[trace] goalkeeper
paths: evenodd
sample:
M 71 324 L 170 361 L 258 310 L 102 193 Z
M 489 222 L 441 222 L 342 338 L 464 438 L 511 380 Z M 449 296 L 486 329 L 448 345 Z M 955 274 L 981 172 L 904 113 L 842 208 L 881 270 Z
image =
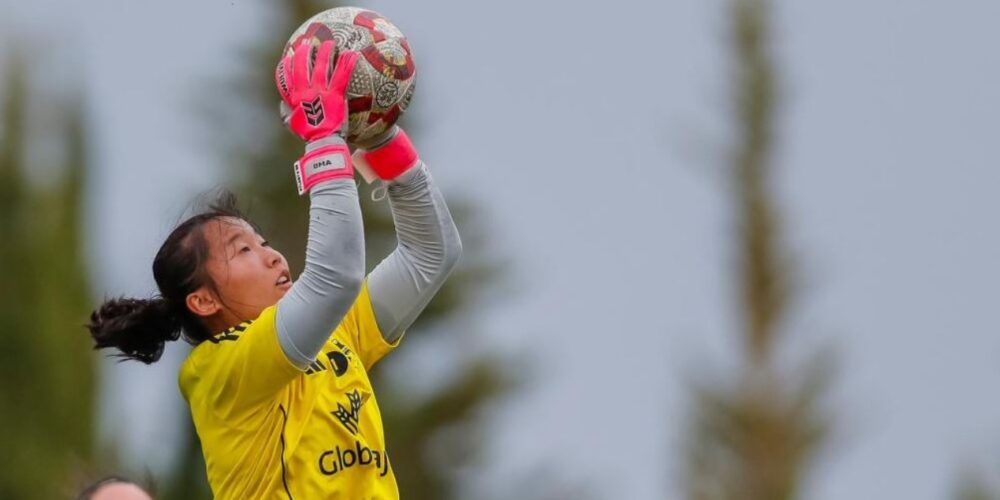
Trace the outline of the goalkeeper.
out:
M 283 101 L 292 110 L 287 125 L 308 144 L 295 170 L 300 193 L 309 192 L 311 209 L 304 271 L 292 284 L 286 260 L 234 209 L 233 196 L 180 224 L 163 243 L 152 264 L 160 296 L 150 300 L 120 298 L 108 301 L 92 314 L 89 328 L 97 348 L 117 348 L 123 356 L 150 364 L 160 358 L 165 343 L 181 337 L 196 346 L 181 367 L 178 381 L 202 445 L 209 482 L 216 498 L 399 498 L 378 406 L 367 374 L 375 363 L 398 345 L 403 334 L 441 286 L 462 252 L 460 239 L 446 204 L 405 133 L 396 127 L 352 157 L 345 141 L 347 116 L 346 87 L 359 54 L 347 50 L 335 55 L 333 42 L 325 42 L 316 49 L 304 43 L 278 64 L 277 81 Z M 386 184 L 398 241 L 397 248 L 365 278 L 364 236 L 352 161 L 361 158 Z

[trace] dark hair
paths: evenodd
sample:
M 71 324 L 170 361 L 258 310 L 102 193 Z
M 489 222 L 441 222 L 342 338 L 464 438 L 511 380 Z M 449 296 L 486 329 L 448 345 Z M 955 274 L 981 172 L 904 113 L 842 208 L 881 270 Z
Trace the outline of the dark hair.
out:
M 189 218 L 177 226 L 166 239 L 155 256 L 152 268 L 159 295 L 150 299 L 119 298 L 108 300 L 92 313 L 87 327 L 95 342 L 94 350 L 113 347 L 121 352 L 115 356 L 151 364 L 161 357 L 166 342 L 178 340 L 182 335 L 188 343 L 197 344 L 213 336 L 200 319 L 186 307 L 186 296 L 206 284 L 214 290 L 215 286 L 204 267 L 209 251 L 202 227 L 208 222 L 221 218 L 246 219 L 238 209 L 236 195 L 224 190 L 203 212 Z
M 106 476 L 84 487 L 75 497 L 76 500 L 91 500 L 96 493 L 103 487 L 112 484 L 119 483 L 135 485 L 152 496 L 149 492 L 150 488 L 142 486 L 131 480 L 119 475 L 109 475 L 111 476 Z

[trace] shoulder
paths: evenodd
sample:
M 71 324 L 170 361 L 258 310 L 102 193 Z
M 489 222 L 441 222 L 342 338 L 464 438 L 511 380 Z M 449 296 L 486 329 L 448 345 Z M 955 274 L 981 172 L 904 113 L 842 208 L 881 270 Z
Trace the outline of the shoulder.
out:
M 189 392 L 194 385 L 212 372 L 211 366 L 220 364 L 211 362 L 215 357 L 226 354 L 230 346 L 234 346 L 244 337 L 266 335 L 268 331 L 275 335 L 275 306 L 271 306 L 263 311 L 258 317 L 252 320 L 243 322 L 218 333 L 195 346 L 181 365 L 178 376 L 179 385 L 185 398 L 189 398 Z

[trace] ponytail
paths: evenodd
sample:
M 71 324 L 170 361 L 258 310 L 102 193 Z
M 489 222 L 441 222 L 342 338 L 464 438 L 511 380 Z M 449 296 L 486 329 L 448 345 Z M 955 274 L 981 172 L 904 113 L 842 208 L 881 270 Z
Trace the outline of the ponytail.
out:
M 112 347 L 116 348 L 121 352 L 117 356 L 127 359 L 133 359 L 148 364 L 155 362 L 161 357 L 166 342 L 178 340 L 182 329 L 182 318 L 169 305 L 165 299 L 159 298 L 148 300 L 125 298 L 120 298 L 107 301 L 91 314 L 90 321 L 87 326 L 95 342 L 94 350 Z

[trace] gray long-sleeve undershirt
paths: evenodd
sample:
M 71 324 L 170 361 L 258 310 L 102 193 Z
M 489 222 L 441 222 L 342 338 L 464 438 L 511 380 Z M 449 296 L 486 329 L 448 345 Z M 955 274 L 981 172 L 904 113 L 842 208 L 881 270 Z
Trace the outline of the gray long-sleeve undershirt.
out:
M 345 180 L 318 184 L 311 192 L 310 224 L 305 269 L 300 277 L 278 305 L 277 328 L 280 345 L 292 363 L 304 369 L 313 361 L 324 343 L 356 299 L 363 279 L 364 252 L 363 233 L 356 188 Z M 388 195 L 396 229 L 398 244 L 396 249 L 374 269 L 368 279 L 368 287 L 377 323 L 386 341 L 394 343 L 413 322 L 442 285 L 461 254 L 461 240 L 442 196 L 422 162 L 388 186 Z
M 441 287 L 461 255 L 462 246 L 458 231 L 442 196 L 425 165 L 421 163 L 388 186 L 388 196 L 397 236 L 397 248 L 372 271 L 368 279 L 368 287 L 378 326 L 386 341 L 394 343 L 414 321 Z
M 332 331 L 341 321 L 355 300 L 362 286 L 365 260 L 362 216 L 356 186 L 353 179 L 339 179 L 318 184 L 310 191 L 310 218 L 304 271 L 277 305 L 276 326 L 279 342 L 287 357 L 296 365 L 304 369 L 313 361 Z

